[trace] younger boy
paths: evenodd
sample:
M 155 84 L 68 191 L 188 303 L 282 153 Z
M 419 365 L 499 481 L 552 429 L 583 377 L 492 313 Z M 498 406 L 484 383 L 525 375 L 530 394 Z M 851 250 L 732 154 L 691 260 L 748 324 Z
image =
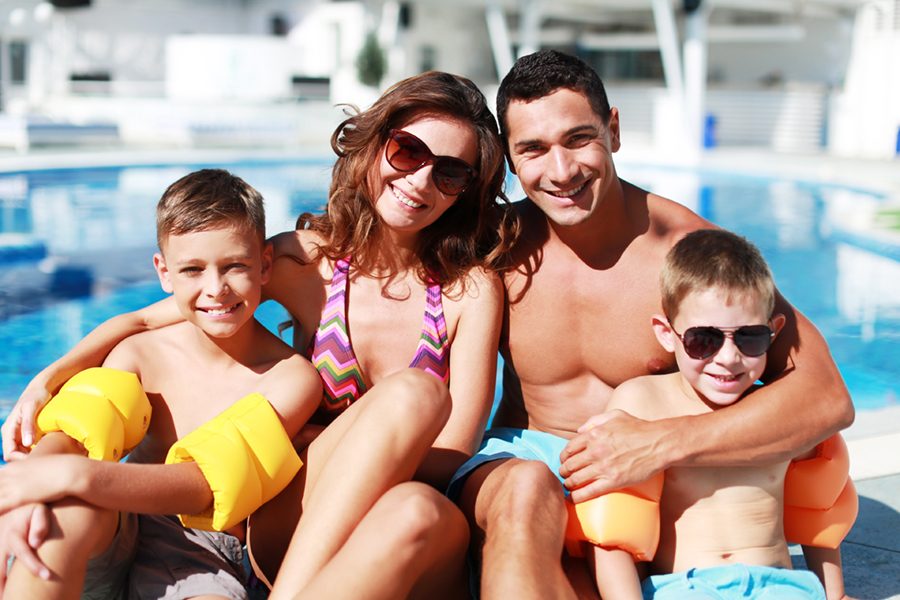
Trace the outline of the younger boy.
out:
M 671 467 L 666 470 L 659 507 L 660 529 L 659 546 L 648 568 L 653 575 L 640 584 L 632 556 L 623 550 L 594 547 L 598 588 L 604 600 L 623 598 L 647 598 L 723 597 L 755 597 L 762 587 L 766 598 L 824 598 L 822 585 L 810 571 L 793 571 L 783 527 L 785 476 L 789 462 L 761 466 L 741 467 Z M 769 269 L 758 250 L 746 240 L 727 231 L 707 229 L 687 234 L 667 255 L 660 277 L 663 314 L 653 316 L 652 325 L 659 343 L 676 357 L 677 373 L 639 377 L 623 383 L 613 392 L 608 409 L 620 409 L 642 419 L 652 420 L 707 413 L 736 403 L 751 391 L 765 369 L 768 348 L 785 323 L 784 315 L 774 313 L 774 286 Z M 806 556 L 823 579 L 829 600 L 844 597 L 839 551 L 818 549 Z
M 300 466 L 289 442 L 314 411 L 322 395 L 319 378 L 309 363 L 262 326 L 253 316 L 271 268 L 272 251 L 265 241 L 263 200 L 256 190 L 226 171 L 209 169 L 192 173 L 176 181 L 164 193 L 157 208 L 157 234 L 160 251 L 153 259 L 162 287 L 173 296 L 186 322 L 126 338 L 109 354 L 103 366 L 136 373 L 153 409 L 147 434 L 124 463 L 96 461 L 80 456 L 45 456 L 49 453 L 85 451 L 62 432 L 46 434 L 28 458 L 0 469 L 0 511 L 21 507 L 4 515 L 5 527 L 27 533 L 33 503 L 50 502 L 50 533 L 37 550 L 38 565 L 13 563 L 5 586 L 9 598 L 114 598 L 127 596 L 161 598 L 247 598 L 242 570 L 241 527 L 229 528 L 230 533 L 183 527 L 176 514 L 186 523 L 202 522 L 217 530 L 238 521 L 281 488 L 262 491 L 261 499 L 240 477 L 243 463 L 251 470 L 277 447 L 282 454 L 276 470 L 287 469 L 282 488 Z M 229 502 L 244 506 L 220 520 Z M 178 455 L 177 464 L 167 464 L 167 453 Z M 260 436 L 258 422 L 269 423 Z M 241 414 L 230 416 L 240 406 Z

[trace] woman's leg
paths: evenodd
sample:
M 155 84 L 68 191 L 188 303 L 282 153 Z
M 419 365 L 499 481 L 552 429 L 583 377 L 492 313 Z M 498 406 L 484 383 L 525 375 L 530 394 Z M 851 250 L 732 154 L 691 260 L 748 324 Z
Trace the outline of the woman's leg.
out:
M 434 598 L 467 598 L 465 554 L 468 543 L 468 528 L 462 513 L 446 498 L 428 485 L 416 482 L 407 482 L 396 486 L 383 495 L 367 514 L 340 550 L 301 591 L 284 587 L 280 578 L 270 599 L 289 598 L 378 599 L 393 600 L 409 597 Z
M 288 589 L 302 589 L 337 552 L 380 497 L 393 486 L 411 478 L 449 417 L 450 399 L 446 386 L 435 378 L 417 369 L 408 369 L 382 380 L 326 428 L 307 449 L 303 455 L 304 467 L 288 488 L 251 517 L 248 540 L 254 565 L 264 579 L 271 581 L 284 556 L 291 566 L 279 574 Z

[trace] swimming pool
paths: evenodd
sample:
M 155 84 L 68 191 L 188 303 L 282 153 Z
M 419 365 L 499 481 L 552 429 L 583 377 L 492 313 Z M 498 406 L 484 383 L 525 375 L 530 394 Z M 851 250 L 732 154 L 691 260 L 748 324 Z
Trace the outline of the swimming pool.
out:
M 163 296 L 150 265 L 155 245 L 153 209 L 165 186 L 201 164 L 53 170 L 0 174 L 0 347 L 4 347 L 6 359 L 0 366 L 0 416 L 5 415 L 30 377 L 108 316 L 144 305 Z M 900 247 L 852 233 L 844 226 L 858 206 L 884 201 L 878 195 L 862 190 L 792 180 L 739 176 L 731 174 L 629 165 L 620 169 L 621 174 L 637 184 L 679 200 L 707 218 L 756 242 L 771 265 L 780 290 L 822 329 L 859 410 L 877 408 L 898 402 L 900 355 Z M 297 159 L 219 164 L 246 179 L 266 196 L 268 232 L 292 228 L 297 214 L 322 208 L 329 177 L 330 162 Z M 271 328 L 286 317 L 282 308 L 269 303 L 260 308 L 260 319 Z M 43 253 L 58 258 L 48 262 Z

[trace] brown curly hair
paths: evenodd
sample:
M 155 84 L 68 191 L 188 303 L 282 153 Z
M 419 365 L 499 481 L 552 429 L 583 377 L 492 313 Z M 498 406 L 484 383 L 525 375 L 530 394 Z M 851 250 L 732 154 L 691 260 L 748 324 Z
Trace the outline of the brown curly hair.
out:
M 369 262 L 383 225 L 375 209 L 370 174 L 378 163 L 391 129 L 399 129 L 422 117 L 447 117 L 471 124 L 478 138 L 477 178 L 437 220 L 419 233 L 417 254 L 421 262 L 418 275 L 423 281 L 430 279 L 445 286 L 464 280 L 471 267 L 482 266 L 490 270 L 499 270 L 518 235 L 518 221 L 503 191 L 505 176 L 504 154 L 496 123 L 480 90 L 466 78 L 442 72 L 430 71 L 401 81 L 392 86 L 368 109 L 351 115 L 340 124 L 332 135 L 331 144 L 337 156 L 325 212 L 317 215 L 305 213 L 298 218 L 297 229 L 309 228 L 320 233 L 325 240 L 318 248 L 331 261 L 353 255 L 355 269 L 368 274 L 372 266 Z

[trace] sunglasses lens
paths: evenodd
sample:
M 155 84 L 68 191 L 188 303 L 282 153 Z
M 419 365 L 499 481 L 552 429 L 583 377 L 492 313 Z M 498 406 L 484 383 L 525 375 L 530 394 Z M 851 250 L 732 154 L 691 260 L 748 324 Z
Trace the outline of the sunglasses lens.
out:
M 725 337 L 723 332 L 713 327 L 693 327 L 686 330 L 681 338 L 686 352 L 691 358 L 698 359 L 703 359 L 713 355 L 723 346 Z
M 770 347 L 772 338 L 771 331 L 766 325 L 754 325 L 739 328 L 734 333 L 734 341 L 738 348 L 745 356 L 752 357 L 762 356 Z
M 432 173 L 432 177 L 437 188 L 443 193 L 449 195 L 456 195 L 462 192 L 471 182 L 474 177 L 474 173 L 472 169 L 462 161 L 442 157 L 435 162 Z
M 475 179 L 475 172 L 469 165 L 460 159 L 444 156 L 435 156 L 426 144 L 413 135 L 401 130 L 391 130 L 385 152 L 387 161 L 394 169 L 404 172 L 413 172 L 424 166 L 428 161 L 433 161 L 432 179 L 438 190 L 447 195 L 459 195 Z
M 413 171 L 419 168 L 433 156 L 427 146 L 416 137 L 401 131 L 393 131 L 390 136 L 386 154 L 387 161 L 395 169 L 406 172 Z

